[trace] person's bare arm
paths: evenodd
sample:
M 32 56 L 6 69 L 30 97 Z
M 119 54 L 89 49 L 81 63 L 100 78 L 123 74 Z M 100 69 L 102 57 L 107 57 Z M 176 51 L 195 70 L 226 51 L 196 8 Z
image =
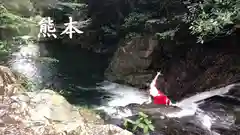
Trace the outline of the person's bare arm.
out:
M 161 75 L 160 71 L 159 73 L 158 71 L 157 74 L 153 80 L 152 81 L 150 85 L 150 89 L 151 88 L 156 86 L 156 82 L 159 75 Z

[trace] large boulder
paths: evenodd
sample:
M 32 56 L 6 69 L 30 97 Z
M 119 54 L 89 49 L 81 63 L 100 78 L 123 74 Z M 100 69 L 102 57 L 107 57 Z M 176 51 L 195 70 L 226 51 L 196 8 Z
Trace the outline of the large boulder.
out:
M 5 115 L 1 115 L 0 123 L 3 125 L 0 129 L 2 133 L 7 134 L 12 131 L 16 129 L 15 133 L 24 131 L 30 134 L 37 134 L 41 135 L 48 134 L 57 134 L 64 133 L 74 135 L 105 135 L 110 132 L 112 132 L 112 135 L 131 135 L 131 133 L 118 127 L 111 125 L 97 125 L 92 123 L 88 123 L 84 116 L 80 115 L 78 108 L 75 107 L 68 103 L 68 101 L 62 96 L 55 92 L 51 90 L 45 89 L 47 90 L 43 90 L 34 92 L 27 92 L 14 95 L 10 97 L 5 97 L 3 104 L 5 108 L 1 108 L 3 112 L 7 113 Z M 11 101 L 9 106 L 7 101 Z M 17 129 L 20 124 L 21 128 Z M 15 128 L 12 126 L 15 125 Z
M 137 37 L 129 41 L 125 41 L 123 44 L 121 43 L 112 60 L 109 67 L 108 68 L 105 73 L 107 77 L 111 80 L 116 81 L 120 80 L 133 85 L 144 86 L 146 85 L 146 80 L 150 81 L 153 77 L 152 72 L 148 70 L 151 65 L 152 61 L 152 54 L 158 44 L 158 41 L 154 38 L 156 37 L 152 36 L 148 35 L 148 36 L 141 37 Z

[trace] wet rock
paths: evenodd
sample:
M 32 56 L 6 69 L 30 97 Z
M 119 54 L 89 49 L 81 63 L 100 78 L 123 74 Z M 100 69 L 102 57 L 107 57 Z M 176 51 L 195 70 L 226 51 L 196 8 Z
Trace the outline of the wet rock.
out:
M 104 120 L 99 116 L 101 115 L 95 114 L 97 113 L 93 110 L 88 108 L 82 107 L 80 107 L 79 110 L 80 115 L 84 117 L 87 123 L 95 124 L 100 125 L 104 124 Z
M 195 116 L 190 116 L 179 118 L 169 118 L 164 116 L 163 112 L 167 110 L 171 113 L 169 110 L 173 110 L 172 106 L 171 108 L 170 106 L 168 110 L 168 107 L 159 107 L 157 111 L 157 105 L 154 110 L 151 108 L 155 108 L 153 106 L 148 108 L 147 106 L 141 108 L 146 108 L 144 110 L 139 108 L 142 106 L 138 106 L 140 111 L 146 114 L 148 114 L 150 120 L 152 120 L 155 130 L 154 132 L 150 132 L 150 135 L 180 135 L 184 134 L 189 135 L 201 135 L 199 134 L 206 135 L 210 135 L 211 133 L 202 125 L 200 120 Z M 134 121 L 138 119 L 138 116 L 136 115 L 121 119 L 112 118 L 114 119 L 110 119 L 106 122 L 117 125 L 123 128 L 126 128 L 123 123 L 125 122 L 125 119 L 130 119 Z M 138 129 L 134 134 L 138 135 L 142 135 L 143 134 L 141 129 Z M 176 111 L 179 109 L 175 109 Z M 127 129 L 130 130 L 131 132 L 131 129 Z

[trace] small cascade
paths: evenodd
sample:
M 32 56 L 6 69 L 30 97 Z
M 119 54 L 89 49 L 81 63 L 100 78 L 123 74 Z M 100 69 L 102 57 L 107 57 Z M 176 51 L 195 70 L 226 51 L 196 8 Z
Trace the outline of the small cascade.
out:
M 128 106 L 126 105 L 133 104 L 143 104 L 143 103 L 148 101 L 149 99 L 149 98 L 146 92 L 141 91 L 135 88 L 114 83 L 107 81 L 103 81 L 105 82 L 100 83 L 98 88 L 108 92 L 109 93 L 111 98 L 104 102 L 103 103 L 101 106 L 96 108 L 98 110 L 102 110 L 108 114 L 110 116 L 114 118 L 121 118 L 128 117 L 133 115 L 130 109 L 126 108 L 121 110 L 119 110 L 119 107 Z
M 195 95 L 188 98 L 184 99 L 176 104 L 178 104 L 178 106 L 184 106 L 188 104 L 195 103 L 202 101 L 205 99 L 209 98 L 214 96 L 221 95 L 228 93 L 230 89 L 234 87 L 235 86 L 240 85 L 238 84 L 229 84 L 231 85 L 227 85 L 227 86 L 216 89 L 211 90 L 199 93 Z
M 119 84 L 106 81 L 104 81 L 99 88 L 104 90 L 110 93 L 112 98 L 105 104 L 108 106 L 114 107 L 119 106 L 125 106 L 131 103 L 142 104 L 145 102 L 147 102 L 149 98 L 148 99 L 148 94 L 146 92 L 138 90 L 139 89 L 128 86 L 122 85 Z
M 18 48 L 15 49 L 18 51 L 13 52 L 10 60 L 9 61 L 10 68 L 12 68 L 12 70 L 21 74 L 26 78 L 29 86 L 29 89 L 34 90 L 38 90 L 42 88 L 42 83 L 49 81 L 52 74 L 54 70 L 53 69 L 49 70 L 50 67 L 49 62 L 44 62 L 42 61 L 47 59 L 43 59 L 41 58 L 45 58 L 41 56 L 41 51 L 45 51 L 46 52 L 45 50 L 41 50 L 40 45 L 28 40 L 29 39 L 25 37 L 24 36 L 22 40 L 25 40 L 25 43 L 20 45 L 17 45 Z
M 217 89 L 210 90 L 205 92 L 199 93 L 193 96 L 186 98 L 179 102 L 175 104 L 180 109 L 170 109 L 167 107 L 163 107 L 159 106 L 160 110 L 155 108 L 156 111 L 160 111 L 161 113 L 165 112 L 165 116 L 170 119 L 178 119 L 180 123 L 191 123 L 198 126 L 212 134 L 216 135 L 220 134 L 214 130 L 216 127 L 224 129 L 229 129 L 234 125 L 235 117 L 229 114 L 231 112 L 224 111 L 224 115 L 216 112 L 212 109 L 207 110 L 201 107 L 203 103 L 204 104 L 209 103 L 209 102 L 205 100 L 215 96 L 220 96 L 228 93 L 231 89 L 240 84 L 233 84 Z M 129 107 L 132 105 L 126 105 L 132 103 L 139 104 L 139 107 L 145 102 L 147 101 L 148 97 L 144 92 L 140 94 L 138 91 L 133 88 L 120 85 L 108 82 L 108 86 L 105 82 L 102 88 L 115 95 L 107 104 L 97 108 L 97 109 L 105 111 L 111 118 L 116 119 L 120 119 L 128 117 L 135 115 L 133 108 Z M 150 107 L 149 110 L 155 110 Z M 155 112 L 156 115 L 159 112 Z

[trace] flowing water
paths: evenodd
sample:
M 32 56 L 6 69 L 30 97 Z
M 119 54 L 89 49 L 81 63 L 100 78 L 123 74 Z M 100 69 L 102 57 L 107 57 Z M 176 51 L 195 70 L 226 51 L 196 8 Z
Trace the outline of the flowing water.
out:
M 104 77 L 104 71 L 107 66 L 108 62 L 108 56 L 90 52 L 86 50 L 82 50 L 77 47 L 69 47 L 61 45 L 53 45 L 41 44 L 37 45 L 32 43 L 25 45 L 20 45 L 16 52 L 13 53 L 11 59 L 9 60 L 9 64 L 12 69 L 25 75 L 28 79 L 34 83 L 31 89 L 35 90 L 39 90 L 45 88 L 51 88 L 58 91 L 62 90 L 69 101 L 74 104 L 80 104 L 97 106 L 102 105 L 118 106 L 122 106 L 126 105 L 130 103 L 142 103 L 148 100 L 147 95 L 135 88 L 125 86 L 107 81 Z
M 31 89 L 34 90 L 39 90 L 43 88 L 52 88 L 58 91 L 62 90 L 66 98 L 73 104 L 90 105 L 94 106 L 107 112 L 109 115 L 116 114 L 116 106 L 125 106 L 131 103 L 141 104 L 148 101 L 148 95 L 138 89 L 111 82 L 104 79 L 103 73 L 108 63 L 108 56 L 90 52 L 80 49 L 77 47 L 71 47 L 62 45 L 42 44 L 37 45 L 33 44 L 29 44 L 25 45 L 22 45 L 13 53 L 9 63 L 12 69 L 23 74 L 31 81 L 35 84 Z M 184 108 L 179 112 L 167 113 L 168 117 L 175 117 L 172 119 L 178 119 L 178 123 L 183 123 L 176 126 L 189 132 L 192 130 L 198 131 L 192 127 L 188 129 L 187 124 L 191 123 L 195 124 L 198 120 L 203 129 L 215 134 L 229 134 L 236 135 L 240 133 L 238 128 L 240 112 L 239 102 L 237 100 L 237 96 L 232 95 L 228 97 L 217 96 L 228 93 L 236 84 L 207 92 L 201 93 L 177 103 L 177 106 Z M 127 112 L 118 112 L 117 118 L 127 117 L 132 115 L 131 109 Z M 171 127 L 175 124 L 169 124 L 163 120 L 158 125 L 161 127 L 167 126 Z M 232 99 L 237 102 L 230 101 L 228 102 L 222 99 Z M 190 116 L 195 115 L 194 119 Z M 166 124 L 163 126 L 159 125 Z M 234 90 L 238 91 L 239 89 Z

